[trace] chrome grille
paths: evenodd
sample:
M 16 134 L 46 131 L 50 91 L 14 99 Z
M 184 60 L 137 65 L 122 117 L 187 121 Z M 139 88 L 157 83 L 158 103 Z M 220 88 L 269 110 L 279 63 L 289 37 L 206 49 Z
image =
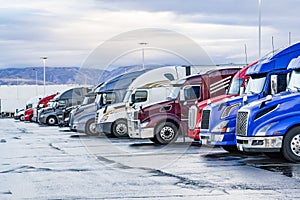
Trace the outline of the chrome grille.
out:
M 237 115 L 236 129 L 236 133 L 237 135 L 241 135 L 243 136 L 247 135 L 248 119 L 248 112 L 240 111 L 239 111 Z
M 188 118 L 188 125 L 189 129 L 193 129 L 195 127 L 197 114 L 197 108 L 194 106 L 193 106 L 189 109 Z
M 202 114 L 201 125 L 201 129 L 209 129 L 209 124 L 210 114 L 210 110 L 203 110 Z

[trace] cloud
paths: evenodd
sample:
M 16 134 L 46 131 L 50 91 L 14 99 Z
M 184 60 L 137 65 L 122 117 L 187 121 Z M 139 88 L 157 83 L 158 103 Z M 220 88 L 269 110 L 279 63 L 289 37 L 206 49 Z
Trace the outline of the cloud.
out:
M 29 0 L 25 2 L 17 0 L 12 3 L 0 0 L 0 50 L 2 54 L 0 58 L 0 67 L 42 66 L 42 62 L 39 58 L 45 55 L 49 57 L 46 63 L 50 66 L 80 66 L 93 50 L 107 40 L 121 33 L 141 28 L 163 28 L 174 31 L 187 36 L 204 48 L 215 63 L 235 62 L 240 63 L 245 61 L 244 48 L 247 44 L 248 60 L 254 60 L 258 58 L 258 41 L 257 20 L 258 8 L 257 1 L 249 0 L 242 1 L 236 0 L 217 0 L 207 1 L 191 0 L 183 2 L 178 0 L 169 1 L 165 0 L 144 1 L 140 0 L 120 0 L 110 1 L 88 0 L 83 2 L 78 0 L 60 1 L 56 0 L 50 1 Z M 300 41 L 300 36 L 298 22 L 299 3 L 295 0 L 276 0 L 272 1 L 262 0 L 262 49 L 263 55 L 272 49 L 271 36 L 275 37 L 275 49 L 288 43 L 288 32 L 292 32 L 292 41 Z

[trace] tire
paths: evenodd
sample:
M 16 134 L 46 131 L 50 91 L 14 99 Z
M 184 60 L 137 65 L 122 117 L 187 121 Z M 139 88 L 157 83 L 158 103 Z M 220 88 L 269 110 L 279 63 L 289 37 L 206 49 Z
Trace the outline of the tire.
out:
M 114 123 L 112 128 L 112 132 L 113 136 L 118 137 L 118 138 L 121 137 L 126 137 L 128 136 L 128 132 L 127 121 L 125 120 L 119 120 L 115 122 Z
M 25 120 L 25 116 L 24 115 L 20 115 L 19 119 L 20 121 L 24 121 Z
M 85 133 L 88 135 L 97 135 L 95 123 L 95 119 L 91 119 L 87 121 L 85 128 Z
M 54 116 L 49 116 L 46 121 L 47 123 L 47 125 L 52 126 L 57 124 L 58 122 L 57 118 Z
M 222 148 L 226 151 L 230 153 L 235 153 L 239 152 L 237 148 L 237 146 L 222 146 Z
M 179 132 L 177 127 L 174 123 L 170 122 L 164 122 L 160 124 L 159 124 L 156 129 L 155 132 L 155 139 L 158 144 L 167 144 L 172 143 L 176 141 L 178 137 L 178 132 Z
M 282 151 L 284 158 L 291 162 L 300 162 L 300 127 L 296 127 L 294 128 L 293 128 L 289 131 L 287 133 L 285 137 L 284 136 Z

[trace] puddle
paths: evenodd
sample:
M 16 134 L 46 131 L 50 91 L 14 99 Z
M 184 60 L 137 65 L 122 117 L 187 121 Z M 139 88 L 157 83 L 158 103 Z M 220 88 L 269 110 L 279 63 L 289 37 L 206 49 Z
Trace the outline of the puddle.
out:
M 258 166 L 258 168 L 259 168 L 270 171 L 275 172 L 288 177 L 293 178 L 300 179 L 300 165 L 279 164 L 277 165 L 266 165 Z

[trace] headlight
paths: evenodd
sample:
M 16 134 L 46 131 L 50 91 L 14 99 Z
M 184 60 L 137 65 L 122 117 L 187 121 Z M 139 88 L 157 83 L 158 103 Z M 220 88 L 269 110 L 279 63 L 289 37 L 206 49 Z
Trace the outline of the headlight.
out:
M 149 123 L 150 122 L 143 122 L 145 123 L 141 123 L 140 126 L 141 128 L 145 128 Z
M 278 123 L 279 122 L 274 122 L 269 124 L 268 124 L 259 129 L 259 130 L 256 135 L 257 136 L 265 136 L 267 132 L 270 128 Z
M 108 115 L 105 115 L 101 118 L 100 123 L 102 123 L 106 121 L 107 121 L 108 117 L 109 119 Z
M 225 120 L 227 121 L 223 121 L 213 128 L 212 132 L 226 132 L 227 131 L 227 127 L 229 122 L 229 120 Z
M 237 103 L 226 107 L 223 112 L 221 116 L 221 119 L 223 119 L 229 116 L 232 111 L 233 110 L 240 106 L 240 103 Z

